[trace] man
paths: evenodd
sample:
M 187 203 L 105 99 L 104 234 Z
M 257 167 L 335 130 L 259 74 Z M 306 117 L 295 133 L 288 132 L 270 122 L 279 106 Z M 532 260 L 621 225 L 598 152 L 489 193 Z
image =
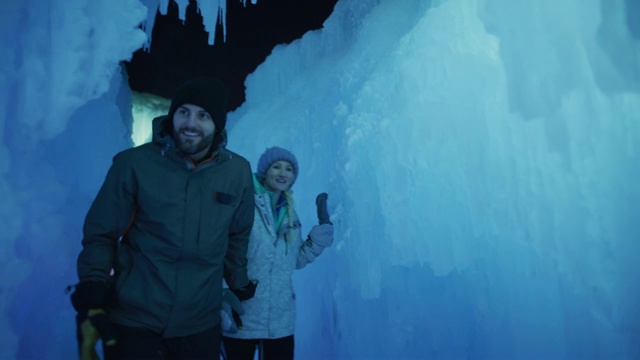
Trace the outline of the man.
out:
M 81 356 L 96 358 L 94 347 L 98 331 L 102 337 L 106 358 L 122 359 L 133 358 L 175 359 L 186 358 L 220 359 L 220 311 L 223 278 L 240 300 L 252 298 L 256 285 L 247 279 L 246 251 L 254 216 L 253 186 L 250 165 L 246 159 L 226 149 L 225 129 L 227 89 L 216 79 L 195 79 L 179 87 L 172 101 L 168 115 L 153 119 L 153 142 L 120 152 L 115 156 L 106 178 L 85 219 L 83 245 L 77 264 L 79 281 L 71 300 L 78 313 L 78 334 L 81 345 Z

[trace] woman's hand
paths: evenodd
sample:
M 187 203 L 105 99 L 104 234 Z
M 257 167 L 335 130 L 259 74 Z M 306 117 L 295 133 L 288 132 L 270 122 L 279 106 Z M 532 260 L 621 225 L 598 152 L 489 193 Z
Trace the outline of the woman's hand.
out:
M 331 224 L 330 219 L 327 208 L 327 202 L 328 194 L 324 192 L 318 195 L 316 199 L 317 214 L 318 218 L 319 224 Z

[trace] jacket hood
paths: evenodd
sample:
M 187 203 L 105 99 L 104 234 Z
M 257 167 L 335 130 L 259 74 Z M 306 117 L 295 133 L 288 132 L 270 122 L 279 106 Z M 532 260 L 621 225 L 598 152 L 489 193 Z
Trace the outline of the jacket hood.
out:
M 253 173 L 253 178 L 254 190 L 256 194 L 263 194 L 267 192 L 259 180 L 257 174 L 255 173 Z
M 169 143 L 174 144 L 172 133 L 172 125 L 167 115 L 162 115 L 164 116 L 159 116 L 153 119 L 152 126 L 152 141 L 158 143 L 165 145 Z

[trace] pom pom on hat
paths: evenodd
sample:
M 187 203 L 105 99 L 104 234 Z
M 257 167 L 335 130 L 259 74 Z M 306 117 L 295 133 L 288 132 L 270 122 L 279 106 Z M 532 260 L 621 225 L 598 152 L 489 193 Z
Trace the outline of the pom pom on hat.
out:
M 282 160 L 289 162 L 292 165 L 294 174 L 294 183 L 298 176 L 299 170 L 298 163 L 296 158 L 294 154 L 287 150 L 279 147 L 272 147 L 267 149 L 261 156 L 258 162 L 257 173 L 256 173 L 259 179 L 264 179 L 267 170 L 271 164 L 277 161 Z

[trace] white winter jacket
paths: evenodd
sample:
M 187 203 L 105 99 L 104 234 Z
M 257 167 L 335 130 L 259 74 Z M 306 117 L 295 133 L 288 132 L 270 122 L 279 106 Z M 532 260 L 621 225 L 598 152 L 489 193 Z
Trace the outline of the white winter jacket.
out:
M 258 181 L 254 179 L 255 189 L 255 216 L 247 253 L 249 279 L 258 283 L 254 297 L 242 302 L 245 312 L 241 318 L 243 326 L 235 333 L 224 333 L 224 336 L 243 339 L 271 339 L 284 337 L 294 334 L 295 316 L 295 295 L 292 284 L 292 274 L 295 269 L 299 269 L 311 262 L 327 247 L 333 243 L 333 224 L 314 225 L 305 241 L 301 235 L 301 225 L 296 213 L 293 223 L 293 237 L 285 239 L 285 235 L 290 229 L 287 215 L 276 234 L 274 227 L 274 217 L 270 196 Z

